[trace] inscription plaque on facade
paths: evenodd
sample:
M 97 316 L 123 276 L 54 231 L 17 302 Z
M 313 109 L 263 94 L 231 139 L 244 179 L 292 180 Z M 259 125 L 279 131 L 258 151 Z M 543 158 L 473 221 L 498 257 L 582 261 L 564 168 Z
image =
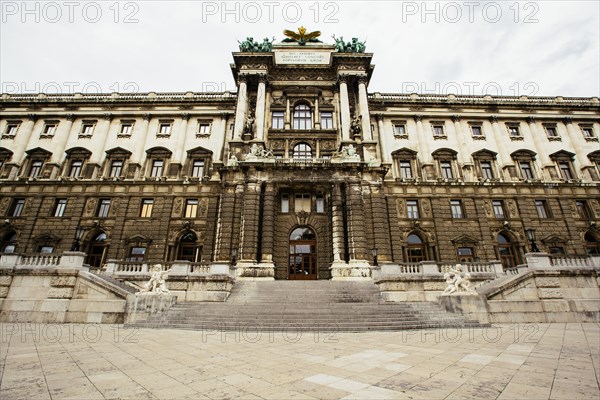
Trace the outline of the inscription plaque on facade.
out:
M 315 51 L 276 51 L 275 54 L 275 58 L 276 64 L 297 64 L 320 65 L 328 65 L 330 62 L 331 52 Z

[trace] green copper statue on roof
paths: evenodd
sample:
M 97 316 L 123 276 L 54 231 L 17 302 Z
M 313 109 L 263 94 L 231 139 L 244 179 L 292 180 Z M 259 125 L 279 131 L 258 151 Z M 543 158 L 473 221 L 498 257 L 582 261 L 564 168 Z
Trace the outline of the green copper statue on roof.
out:
M 241 52 L 272 52 L 272 44 L 275 39 L 274 36 L 271 41 L 267 38 L 264 38 L 262 43 L 260 44 L 251 37 L 247 37 L 244 41 L 240 42 L 238 39 L 240 53 Z
M 349 53 L 364 53 L 366 48 L 366 41 L 362 42 L 358 42 L 358 38 L 352 38 L 352 42 L 344 42 L 343 37 L 337 38 L 333 34 L 332 37 L 335 41 L 336 51 L 340 52 Z

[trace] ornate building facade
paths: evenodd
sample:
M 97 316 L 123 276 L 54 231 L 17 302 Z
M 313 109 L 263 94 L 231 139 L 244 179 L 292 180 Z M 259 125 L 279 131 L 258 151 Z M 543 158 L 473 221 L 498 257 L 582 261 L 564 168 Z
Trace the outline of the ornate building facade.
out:
M 372 55 L 343 45 L 282 43 L 234 53 L 231 69 L 238 86 L 237 93 L 179 93 L 36 95 L 3 94 L 0 103 L 0 253 L 50 253 L 81 249 L 89 265 L 98 268 L 113 259 L 123 263 L 187 261 L 197 265 L 234 264 L 240 277 L 287 279 L 371 278 L 373 269 L 385 264 L 409 265 L 429 261 L 452 263 L 500 260 L 506 269 L 524 263 L 524 253 L 537 250 L 573 256 L 600 253 L 600 101 L 596 98 L 431 95 L 368 93 L 367 88 L 373 71 Z

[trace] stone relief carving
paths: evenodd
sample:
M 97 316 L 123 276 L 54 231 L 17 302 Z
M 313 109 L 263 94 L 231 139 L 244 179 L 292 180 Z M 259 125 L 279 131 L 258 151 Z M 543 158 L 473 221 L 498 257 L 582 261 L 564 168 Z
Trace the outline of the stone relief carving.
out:
M 179 197 L 177 197 L 174 202 L 174 205 L 172 215 L 173 217 L 177 217 L 181 215 L 182 214 L 183 202 L 183 198 Z
M 459 293 L 464 294 L 477 295 L 477 293 L 471 286 L 470 280 L 471 276 L 469 272 L 463 272 L 463 268 L 461 264 L 456 264 L 454 268 L 451 269 L 447 272 L 444 275 L 447 285 L 446 289 L 442 293 L 442 295 L 459 294 Z
M 422 206 L 423 212 L 424 217 L 431 217 L 431 207 L 430 202 L 428 199 L 424 199 L 422 202 Z
M 97 200 L 93 198 L 89 198 L 87 202 L 84 211 L 84 215 L 88 217 L 90 217 L 94 216 L 94 212 L 96 208 Z
M 514 218 L 518 217 L 518 210 L 516 204 L 514 200 L 508 200 L 507 202 L 507 206 L 509 213 L 510 216 Z
M 398 216 L 401 218 L 405 218 L 406 216 L 406 212 L 404 200 L 398 198 L 397 200 L 396 198 L 396 205 Z
M 208 209 L 208 199 L 204 198 L 202 199 L 201 200 L 199 206 L 199 215 L 204 218 L 206 218 Z
M 0 215 L 5 215 L 9 205 L 10 201 L 10 200 L 7 196 L 0 201 Z
M 492 205 L 490 200 L 485 200 L 484 203 L 484 209 L 487 217 L 491 217 L 493 216 L 493 212 Z

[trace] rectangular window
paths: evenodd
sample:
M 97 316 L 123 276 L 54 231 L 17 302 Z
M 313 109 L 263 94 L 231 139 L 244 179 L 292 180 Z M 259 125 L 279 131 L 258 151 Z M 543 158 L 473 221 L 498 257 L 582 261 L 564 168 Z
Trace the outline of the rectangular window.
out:
M 122 122 L 121 124 L 120 131 L 120 135 L 126 136 L 130 136 L 132 134 L 134 123 L 132 122 Z
M 579 218 L 584 219 L 590 219 L 590 214 L 586 201 L 576 201 L 576 207 Z
M 457 249 L 458 261 L 462 263 L 466 263 L 475 261 L 474 260 L 474 255 L 473 248 L 471 247 L 461 247 Z
M 446 179 L 453 179 L 453 175 L 451 162 L 447 161 L 441 161 L 440 164 L 440 168 L 442 177 Z
M 418 201 L 416 200 L 409 200 L 406 202 L 407 208 L 407 217 L 410 219 L 418 219 L 419 217 Z
M 126 261 L 135 262 L 140 262 L 144 261 L 146 249 L 146 247 L 131 247 L 129 253 L 129 255 Z
M 187 199 L 186 201 L 185 214 L 184 213 L 185 218 L 195 218 L 197 214 L 198 204 L 198 200 L 196 199 Z
M 273 111 L 272 114 L 272 129 L 284 129 L 284 112 L 282 111 Z
M 82 160 L 73 160 L 71 163 L 71 167 L 69 173 L 69 177 L 74 178 L 78 178 L 81 174 L 83 162 Z
M 333 129 L 333 113 L 331 112 L 321 112 L 321 128 L 324 129 Z
M 22 213 L 24 207 L 25 201 L 26 200 L 22 198 L 18 198 L 13 200 L 13 202 L 10 213 L 10 216 L 15 217 L 20 217 Z
M 164 160 L 153 160 L 152 163 L 151 173 L 150 176 L 153 177 L 161 177 L 163 173 Z
M 518 125 L 508 125 L 507 128 L 511 137 L 519 137 L 521 136 L 520 132 L 519 127 Z
M 546 219 L 547 217 L 548 219 L 550 214 L 547 202 L 544 200 L 536 200 L 535 203 L 537 211 L 539 218 Z
M 585 138 L 593 138 L 595 137 L 594 133 L 593 128 L 592 126 L 581 126 L 581 130 L 584 137 Z
M 66 207 L 67 203 L 67 199 L 57 199 L 55 203 L 53 214 L 54 217 L 63 217 Z
M 47 245 L 42 245 L 38 247 L 38 253 L 42 253 L 47 254 L 53 253 L 53 246 Z
M 210 135 L 211 127 L 211 122 L 209 121 L 203 121 L 199 120 L 198 123 L 198 135 L 204 136 L 209 135 Z
M 502 200 L 494 200 L 492 202 L 494 217 L 498 219 L 503 219 L 505 218 L 504 205 Z
M 168 136 L 171 134 L 172 128 L 172 122 L 161 122 L 160 121 L 159 126 L 158 134 L 162 136 Z
M 281 197 L 281 212 L 284 213 L 288 213 L 289 211 L 289 195 L 287 194 L 282 194 Z
M 450 202 L 451 208 L 451 212 L 452 218 L 456 219 L 460 219 L 464 218 L 464 216 L 462 204 L 460 200 L 451 200 Z
M 555 138 L 559 136 L 558 135 L 557 129 L 555 125 L 544 125 L 544 127 L 546 131 L 547 137 L 551 138 Z
M 20 123 L 18 122 L 9 122 L 6 127 L 5 131 L 4 132 L 4 136 L 8 137 L 12 137 L 15 136 L 20 125 Z
M 319 213 L 324 213 L 324 199 L 323 195 L 317 195 L 316 198 L 316 212 Z
M 33 160 L 31 163 L 30 174 L 29 172 L 29 177 L 34 178 L 38 177 L 41 172 L 42 167 L 43 163 L 41 160 Z
M 400 161 L 399 166 L 400 164 L 400 174 L 401 178 L 406 179 L 412 179 L 413 177 L 411 163 L 410 161 Z
M 120 177 L 122 172 L 123 165 L 123 161 L 121 160 L 112 160 L 111 165 L 109 173 L 109 177 Z
M 493 179 L 494 177 L 491 162 L 487 161 L 482 161 L 480 164 L 483 179 Z
M 520 162 L 520 166 L 522 174 L 522 178 L 525 179 L 534 179 L 534 177 L 531 164 L 530 162 Z
M 94 130 L 95 124 L 93 123 L 84 122 L 82 126 L 82 131 L 81 129 L 80 136 L 82 136 L 87 137 L 92 136 Z
M 558 163 L 562 178 L 565 180 L 569 180 L 573 179 L 573 176 L 571 172 L 570 166 L 568 162 L 560 162 Z
M 104 218 L 108 217 L 110 206 L 111 200 L 109 199 L 101 199 L 99 203 L 99 206 L 97 212 L 97 217 Z
M 402 136 L 406 135 L 406 127 L 404 123 L 396 123 L 393 125 L 394 129 L 394 135 L 397 136 Z
M 295 197 L 294 209 L 296 213 L 301 211 L 310 212 L 311 212 L 311 198 L 310 194 L 296 194 Z
M 152 212 L 154 203 L 154 199 L 142 199 L 141 206 L 140 217 L 145 218 L 149 218 L 152 216 Z
M 480 125 L 471 125 L 472 136 L 475 137 L 482 137 L 483 135 L 482 126 Z
M 433 135 L 436 136 L 444 136 L 444 126 L 442 125 L 434 125 L 433 128 Z
M 204 175 L 204 160 L 193 160 L 192 167 L 192 177 L 202 178 Z
M 51 137 L 56 133 L 56 131 L 58 124 L 57 122 L 46 122 L 44 127 L 43 129 L 42 136 L 46 136 Z

